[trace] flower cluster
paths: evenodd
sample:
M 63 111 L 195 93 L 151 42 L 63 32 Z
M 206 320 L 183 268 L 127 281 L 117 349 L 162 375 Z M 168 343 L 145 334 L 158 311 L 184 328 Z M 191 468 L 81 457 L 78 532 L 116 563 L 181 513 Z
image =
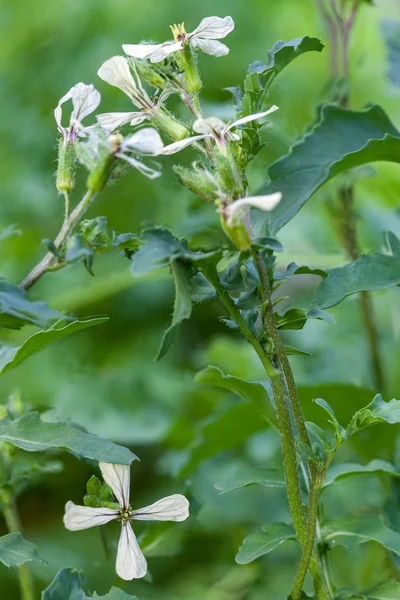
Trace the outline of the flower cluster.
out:
M 134 106 L 132 111 L 100 113 L 96 117 L 98 125 L 84 127 L 82 120 L 96 110 L 100 103 L 100 94 L 93 85 L 77 84 L 60 100 L 55 111 L 55 119 L 62 138 L 59 153 L 59 168 L 57 176 L 58 190 L 70 190 L 74 184 L 74 145 L 77 144 L 76 155 L 91 171 L 91 189 L 98 192 L 113 175 L 119 164 L 123 163 L 138 170 L 150 179 L 161 175 L 161 166 L 157 163 L 147 164 L 146 160 L 159 156 L 174 154 L 193 144 L 211 164 L 180 177 L 182 182 L 204 198 L 203 188 L 213 186 L 213 193 L 206 196 L 215 202 L 227 234 L 240 223 L 249 205 L 268 211 L 273 209 L 280 200 L 280 193 L 269 197 L 246 197 L 238 164 L 231 146 L 240 145 L 243 128 L 272 114 L 279 107 L 273 106 L 264 111 L 246 115 L 227 124 L 216 117 L 205 118 L 198 104 L 199 79 L 195 54 L 200 50 L 216 57 L 228 55 L 229 48 L 220 41 L 234 30 L 234 22 L 230 16 L 223 18 L 212 16 L 204 19 L 191 33 L 187 33 L 183 23 L 172 27 L 173 39 L 159 44 L 142 43 L 122 45 L 125 56 L 115 56 L 106 61 L 97 72 L 102 80 L 124 92 Z M 171 93 L 178 93 L 195 116 L 193 123 L 189 126 L 177 119 L 166 107 L 166 102 Z M 69 100 L 73 101 L 73 107 L 68 127 L 62 125 L 62 105 Z M 134 128 L 145 126 L 124 138 L 119 129 L 128 125 Z M 152 97 L 142 78 L 153 86 L 160 85 Z M 170 143 L 164 144 L 160 134 L 166 135 Z M 101 169 L 95 163 L 101 161 Z

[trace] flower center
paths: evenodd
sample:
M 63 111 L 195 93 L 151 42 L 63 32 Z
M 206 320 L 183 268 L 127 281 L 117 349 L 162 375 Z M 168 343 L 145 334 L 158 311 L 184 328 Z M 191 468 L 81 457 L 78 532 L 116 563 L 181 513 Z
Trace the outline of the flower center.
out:
M 120 514 L 121 519 L 125 521 L 129 520 L 131 513 L 129 509 L 121 509 Z
M 175 24 L 172 26 L 170 26 L 175 41 L 178 42 L 184 42 L 186 38 L 186 34 L 184 22 L 180 24 Z

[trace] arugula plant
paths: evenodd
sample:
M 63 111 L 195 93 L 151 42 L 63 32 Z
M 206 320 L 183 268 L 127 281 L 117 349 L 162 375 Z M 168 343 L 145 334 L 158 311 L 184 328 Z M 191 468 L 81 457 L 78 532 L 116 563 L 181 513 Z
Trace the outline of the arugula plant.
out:
M 249 194 L 248 167 L 261 151 L 269 134 L 264 125 L 273 125 L 278 107 L 269 103 L 269 91 L 276 78 L 295 59 L 310 52 L 321 52 L 325 45 L 313 36 L 277 42 L 265 59 L 252 62 L 241 86 L 231 88 L 237 118 L 230 122 L 205 114 L 202 105 L 201 51 L 219 58 L 230 52 L 223 40 L 234 30 L 233 18 L 208 17 L 188 34 L 183 23 L 172 27 L 172 40 L 157 44 L 123 44 L 124 56 L 113 56 L 100 67 L 98 77 L 126 94 L 126 112 L 99 113 L 95 126 L 85 126 L 84 119 L 99 108 L 101 93 L 91 84 L 77 83 L 60 100 L 55 110 L 55 121 L 60 134 L 56 186 L 65 201 L 64 223 L 54 241 L 46 240 L 48 252 L 19 285 L 0 281 L 0 326 L 17 330 L 29 324 L 40 328 L 17 346 L 1 346 L 0 373 L 8 371 L 40 349 L 70 334 L 106 322 L 104 316 L 79 320 L 59 313 L 41 302 L 32 302 L 27 293 L 42 276 L 81 262 L 91 275 L 98 255 L 116 250 L 128 261 L 133 278 L 167 266 L 175 282 L 175 300 L 171 323 L 163 334 L 156 359 L 162 359 L 177 339 L 182 322 L 191 318 L 193 304 L 219 299 L 223 321 L 233 332 L 239 332 L 253 349 L 265 371 L 266 384 L 241 379 L 211 366 L 196 375 L 197 384 L 223 388 L 240 396 L 244 401 L 220 417 L 220 429 L 207 428 L 204 446 L 193 447 L 180 472 L 184 477 L 211 453 L 240 444 L 255 432 L 269 426 L 280 433 L 283 476 L 249 465 L 231 473 L 215 487 L 223 494 L 251 485 L 285 489 L 292 522 L 270 522 L 246 537 L 237 552 L 236 563 L 248 564 L 292 539 L 302 550 L 295 575 L 288 588 L 289 600 L 309 598 L 308 572 L 312 579 L 312 597 L 320 600 L 400 597 L 400 585 L 395 581 L 383 581 L 374 589 L 337 590 L 332 547 L 349 541 L 353 550 L 370 540 L 386 548 L 392 557 L 400 554 L 400 536 L 382 514 L 353 516 L 336 521 L 324 520 L 324 491 L 341 479 L 370 474 L 382 477 L 400 477 L 397 465 L 377 457 L 365 465 L 352 462 L 333 464 L 336 453 L 361 431 L 376 424 L 400 423 L 400 400 L 386 402 L 379 393 L 346 424 L 340 423 L 330 405 L 321 398 L 314 402 L 327 419 L 322 425 L 306 420 L 288 356 L 305 353 L 284 343 L 284 330 L 302 330 L 309 319 L 334 321 L 326 311 L 352 294 L 360 293 L 374 364 L 377 387 L 383 386 L 383 374 L 369 292 L 400 284 L 400 241 L 388 231 L 388 252 L 361 255 L 355 223 L 352 184 L 347 182 L 339 190 L 340 208 L 333 214 L 350 261 L 341 267 L 320 269 L 292 262 L 286 270 L 278 269 L 279 232 L 317 191 L 330 180 L 373 161 L 400 161 L 400 133 L 379 105 L 356 111 L 350 109 L 347 84 L 349 35 L 361 2 L 322 3 L 321 8 L 331 32 L 332 75 L 340 79 L 328 104 L 323 106 L 314 124 L 286 155 L 270 166 L 261 194 Z M 8 567 L 18 567 L 22 600 L 34 599 L 34 587 L 27 561 L 40 561 L 40 549 L 23 537 L 15 500 L 37 471 L 50 472 L 63 466 L 52 458 L 52 452 L 63 450 L 100 465 L 105 484 L 93 476 L 89 481 L 83 507 L 68 502 L 64 521 L 68 529 L 83 529 L 117 519 L 123 523 L 117 558 L 117 573 L 126 580 L 145 576 L 148 567 L 130 524 L 131 519 L 184 521 L 188 515 L 187 498 L 177 493 L 142 509 L 132 510 L 129 503 L 129 464 L 137 458 L 130 450 L 81 430 L 72 423 L 59 422 L 29 411 L 18 396 L 2 408 L 0 424 L 1 462 L 0 500 L 9 533 L 0 538 L 0 561 Z M 217 213 L 220 226 L 213 237 L 201 230 L 187 240 L 160 226 L 133 233 L 110 232 L 106 217 L 84 218 L 102 190 L 134 168 L 150 179 L 162 176 L 163 157 L 194 152 L 195 159 L 190 168 L 176 163 L 172 167 L 179 181 Z M 303 274 L 315 275 L 322 279 L 308 311 L 295 307 L 280 313 L 278 289 L 284 281 Z M 42 593 L 42 599 L 90 598 L 81 574 L 65 567 Z M 73 199 L 77 169 L 87 169 L 86 192 L 80 200 Z M 169 97 L 177 96 L 187 109 L 184 122 L 168 109 Z M 21 471 L 20 458 L 27 452 L 40 452 L 40 458 Z M 133 597 L 114 587 L 104 598 L 124 600 Z M 220 432 L 236 423 L 237 438 L 221 439 Z M 335 51 L 338 34 L 341 40 L 341 69 Z M 69 121 L 64 115 L 67 103 L 73 103 Z

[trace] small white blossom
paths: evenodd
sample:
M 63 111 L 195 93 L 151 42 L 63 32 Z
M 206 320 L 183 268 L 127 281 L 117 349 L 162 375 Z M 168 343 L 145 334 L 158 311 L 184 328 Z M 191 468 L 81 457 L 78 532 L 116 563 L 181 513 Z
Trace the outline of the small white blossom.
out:
M 85 117 L 94 112 L 100 103 L 101 95 L 92 84 L 88 85 L 81 82 L 74 86 L 60 99 L 56 108 L 54 114 L 58 129 L 62 135 L 65 141 L 68 140 L 74 142 L 78 134 L 78 130 L 81 129 L 81 122 Z M 69 100 L 72 100 L 73 108 L 68 127 L 62 127 L 62 105 Z
M 170 55 L 178 51 L 182 51 L 187 42 L 193 47 L 201 49 L 205 53 L 218 57 L 223 56 L 229 53 L 229 48 L 224 44 L 216 40 L 224 38 L 234 29 L 234 20 L 229 16 L 222 18 L 214 16 L 203 19 L 197 28 L 192 33 L 186 33 L 184 23 L 177 26 L 171 27 L 174 37 L 174 41 L 168 41 L 161 44 L 126 44 L 122 46 L 125 53 L 130 56 L 140 59 L 148 59 L 153 63 L 157 63 L 162 61 Z
M 150 98 L 143 86 L 137 73 L 133 76 L 126 58 L 121 56 L 115 56 L 103 63 L 98 72 L 99 77 L 111 85 L 120 89 L 130 98 L 134 105 L 141 110 L 137 112 L 124 112 L 106 113 L 97 115 L 97 119 L 101 126 L 108 131 L 112 131 L 127 123 L 134 125 L 139 124 L 151 116 L 151 111 L 157 108 Z
M 105 463 L 99 464 L 105 482 L 110 486 L 120 506 L 117 510 L 106 508 L 94 508 L 76 505 L 72 502 L 68 502 L 65 507 L 64 524 L 68 530 L 77 531 L 100 525 L 104 525 L 113 519 L 121 521 L 121 532 L 117 551 L 116 570 L 118 575 L 123 579 L 128 580 L 144 577 L 147 570 L 147 562 L 140 548 L 130 523 L 133 520 L 184 521 L 189 515 L 189 502 L 183 495 L 177 494 L 169 496 L 141 509 L 132 510 L 129 503 L 130 487 L 130 466 Z
M 270 212 L 276 207 L 282 198 L 282 192 L 277 192 L 269 195 L 247 197 L 235 201 L 224 208 L 223 213 L 226 219 L 228 227 L 233 227 L 244 215 L 248 207 L 252 206 L 260 210 Z
M 127 152 L 139 153 L 140 155 L 155 156 L 161 154 L 164 146 L 163 142 L 157 130 L 150 128 L 143 128 L 125 139 L 121 144 L 118 151 L 115 156 L 126 161 L 146 176 L 151 179 L 158 177 L 161 173 L 160 169 L 153 169 L 136 158 L 127 154 Z
M 225 153 L 227 139 L 236 141 L 240 139 L 239 135 L 230 131 L 234 128 L 249 122 L 260 119 L 279 109 L 274 105 L 268 110 L 263 112 L 250 115 L 237 120 L 229 124 L 226 124 L 218 118 L 214 117 L 196 120 L 193 125 L 193 130 L 200 135 L 189 137 L 177 142 L 165 146 L 161 152 L 164 155 L 170 155 L 178 152 L 186 147 L 203 139 L 208 138 L 214 139 L 221 151 Z

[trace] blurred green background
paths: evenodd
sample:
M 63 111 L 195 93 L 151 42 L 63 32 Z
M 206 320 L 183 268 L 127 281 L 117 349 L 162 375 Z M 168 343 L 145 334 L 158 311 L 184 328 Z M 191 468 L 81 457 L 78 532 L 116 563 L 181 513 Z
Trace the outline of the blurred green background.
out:
M 236 565 L 233 559 L 243 538 L 268 520 L 289 519 L 282 490 L 251 487 L 219 497 L 214 485 L 243 459 L 265 467 L 280 465 L 279 441 L 251 408 L 244 422 L 230 424 L 224 437 L 212 425 L 240 401 L 235 396 L 195 384 L 194 373 L 208 364 L 215 364 L 232 374 L 262 380 L 263 373 L 250 348 L 218 320 L 223 311 L 217 302 L 196 306 L 192 320 L 183 326 L 179 342 L 160 364 L 153 360 L 172 309 L 173 285 L 166 270 L 136 281 L 130 274 L 128 260 L 116 254 L 96 258 L 94 279 L 79 265 L 44 277 L 31 292 L 31 298 L 46 300 L 52 307 L 80 316 L 107 314 L 110 322 L 57 343 L 0 378 L 1 401 L 17 390 L 29 406 L 54 413 L 131 448 L 142 459 L 132 467 L 132 504 L 136 508 L 174 491 L 189 494 L 192 508 L 190 521 L 164 530 L 150 524 L 136 529 L 157 540 L 147 540 L 150 576 L 144 581 L 117 583 L 140 599 L 189 600 L 275 599 L 286 595 L 299 553 L 293 542 L 247 567 Z M 2 0 L 0 7 L 0 228 L 15 224 L 20 233 L 0 244 L 1 274 L 17 284 L 44 254 L 43 238 L 54 239 L 62 220 L 63 205 L 54 187 L 57 133 L 52 112 L 59 99 L 75 82 L 94 83 L 102 95 L 101 111 L 131 110 L 127 96 L 98 79 L 96 71 L 107 58 L 122 53 L 121 44 L 148 40 L 163 41 L 171 36 L 167 25 L 184 21 L 191 32 L 205 15 L 233 16 L 237 27 L 226 40 L 231 50 L 227 58 L 200 57 L 205 86 L 202 97 L 206 115 L 235 116 L 227 88 L 242 83 L 250 61 L 267 59 L 267 51 L 276 42 L 306 35 L 328 38 L 315 0 L 229 0 L 190 2 L 179 0 L 33 0 Z M 62 454 L 63 472 L 39 477 L 20 497 L 19 504 L 26 537 L 35 542 L 48 565 L 34 566 L 38 592 L 46 586 L 60 567 L 69 566 L 84 569 L 89 590 L 105 593 L 116 582 L 114 566 L 117 538 L 116 526 L 106 526 L 112 559 L 106 559 L 98 530 L 74 533 L 65 531 L 62 524 L 64 503 L 70 499 L 80 504 L 87 480 L 96 467 Z M 311 405 L 312 398 L 323 397 L 332 404 L 343 422 L 373 397 L 373 383 L 357 297 L 353 297 L 331 311 L 338 323 L 309 322 L 304 330 L 287 335 L 288 343 L 312 353 L 312 357 L 294 357 L 292 362 L 307 417 L 322 418 Z M 176 181 L 170 168 L 174 161 L 166 158 L 162 178 L 151 182 L 135 171 L 102 193 L 88 216 L 106 215 L 111 229 L 136 232 L 145 224 L 159 223 L 188 238 L 200 228 L 215 228 L 215 209 L 202 204 Z M 318 106 L 329 99 L 329 57 L 327 49 L 321 54 L 311 53 L 292 63 L 274 84 L 269 100 L 281 107 L 265 136 L 268 144 L 251 167 L 250 181 L 253 192 L 266 181 L 267 164 L 281 156 L 315 118 Z M 351 43 L 351 107 L 360 108 L 371 102 L 380 104 L 400 127 L 400 91 L 389 82 L 386 46 L 382 32 L 382 22 L 400 20 L 400 3 L 394 0 L 376 0 L 377 7 L 362 7 Z M 299 264 L 330 267 L 346 261 L 324 202 L 335 191 L 335 182 L 316 196 L 278 236 L 286 251 L 279 258 L 280 269 L 294 259 Z M 382 250 L 387 229 L 400 235 L 400 169 L 396 166 L 381 164 L 356 184 L 356 198 L 363 249 Z M 329 515 L 387 507 L 396 520 L 400 488 L 372 477 L 346 482 L 325 494 L 325 511 Z M 400 334 L 399 289 L 374 294 L 390 397 L 400 396 Z M 340 586 L 372 586 L 395 572 L 386 552 L 371 543 L 359 549 L 360 574 L 348 565 L 348 550 L 335 549 L 335 579 Z M 373 457 L 396 458 L 396 431 L 376 428 L 358 438 L 340 459 L 367 461 Z M 302 276 L 285 288 L 292 306 L 308 306 L 318 278 Z M 15 600 L 19 597 L 16 573 L 0 566 L 1 598 Z M 15 341 L 29 332 L 25 328 L 22 334 L 7 333 L 2 340 Z M 171 104 L 185 120 L 190 117 L 173 99 Z M 186 477 L 176 476 L 183 465 L 188 465 Z M 190 151 L 178 161 L 190 163 Z

